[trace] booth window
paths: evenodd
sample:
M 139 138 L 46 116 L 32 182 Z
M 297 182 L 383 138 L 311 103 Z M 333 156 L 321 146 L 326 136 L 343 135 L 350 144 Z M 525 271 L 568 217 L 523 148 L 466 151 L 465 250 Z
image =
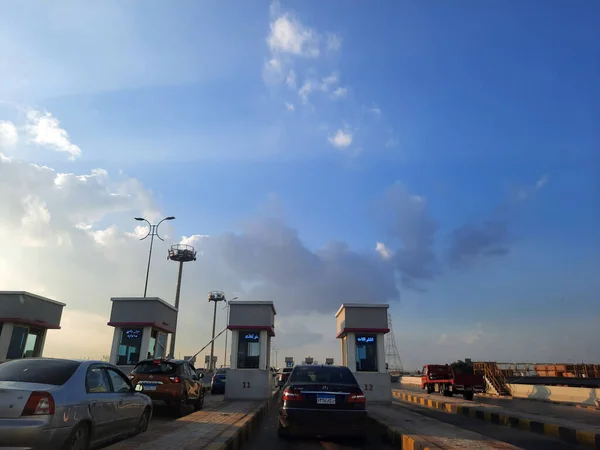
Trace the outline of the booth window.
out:
M 377 339 L 375 335 L 356 335 L 356 371 L 365 371 L 376 372 L 378 368 L 377 365 Z
M 163 358 L 166 353 L 166 347 L 167 337 L 166 333 L 153 329 L 151 335 L 149 344 L 148 359 L 153 358 Z
M 240 369 L 259 369 L 260 344 L 260 331 L 251 331 L 239 330 L 238 349 L 238 356 L 237 367 Z
M 133 365 L 139 362 L 143 330 L 142 328 L 121 328 L 121 335 L 117 360 L 117 365 Z
M 14 326 L 7 354 L 7 359 L 17 359 L 27 357 L 37 357 L 41 356 L 41 346 L 44 332 L 42 329 L 19 325 L 14 325 Z

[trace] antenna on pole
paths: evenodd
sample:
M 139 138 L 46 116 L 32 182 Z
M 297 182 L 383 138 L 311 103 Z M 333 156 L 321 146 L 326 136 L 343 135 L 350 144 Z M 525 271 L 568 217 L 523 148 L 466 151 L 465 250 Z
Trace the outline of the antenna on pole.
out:
M 388 327 L 390 331 L 385 335 L 385 350 L 387 367 L 390 374 L 402 374 L 404 370 L 396 343 L 392 325 L 392 319 L 391 314 L 388 313 Z

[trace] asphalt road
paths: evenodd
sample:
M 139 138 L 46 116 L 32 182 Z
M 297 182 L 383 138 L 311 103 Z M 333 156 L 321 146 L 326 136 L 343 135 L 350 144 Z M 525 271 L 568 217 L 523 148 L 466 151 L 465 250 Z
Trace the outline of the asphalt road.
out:
M 395 407 L 406 409 L 417 414 L 437 420 L 496 440 L 505 442 L 526 450 L 582 450 L 590 448 L 588 447 L 567 443 L 560 440 L 526 431 L 515 429 L 509 427 L 496 425 L 457 414 L 449 413 L 402 402 L 394 402 Z
M 368 439 L 364 442 L 359 444 L 348 440 L 322 440 L 317 438 L 311 439 L 301 438 L 286 440 L 280 439 L 277 435 L 277 413 L 276 408 L 272 408 L 261 423 L 259 432 L 251 438 L 249 442 L 242 446 L 242 450 L 283 450 L 308 450 L 315 449 L 338 450 L 354 450 L 358 449 L 381 450 L 395 448 L 383 442 L 380 437 L 374 432 L 369 434 Z

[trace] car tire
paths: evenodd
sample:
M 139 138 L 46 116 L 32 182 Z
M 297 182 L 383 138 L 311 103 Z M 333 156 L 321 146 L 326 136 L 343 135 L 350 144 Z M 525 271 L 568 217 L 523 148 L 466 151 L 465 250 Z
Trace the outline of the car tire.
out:
M 89 425 L 85 424 L 78 424 L 73 430 L 67 440 L 63 446 L 63 450 L 88 450 L 90 442 L 90 430 Z
M 203 408 L 204 400 L 204 396 L 205 395 L 201 394 L 194 404 L 194 410 L 197 411 L 201 410 Z
M 186 415 L 188 403 L 188 400 L 186 395 L 185 395 L 174 405 L 173 409 L 174 415 L 178 418 L 180 418 Z
M 468 392 L 464 392 L 463 395 L 464 399 L 468 401 L 472 401 L 474 396 L 474 393 L 471 391 L 466 391 Z
M 135 434 L 140 434 L 146 432 L 148 429 L 150 421 L 150 417 L 151 413 L 149 408 L 146 408 L 141 416 L 136 429 Z
M 288 429 L 285 428 L 282 424 L 280 420 L 278 420 L 277 435 L 279 438 L 287 440 L 290 438 L 290 434 Z

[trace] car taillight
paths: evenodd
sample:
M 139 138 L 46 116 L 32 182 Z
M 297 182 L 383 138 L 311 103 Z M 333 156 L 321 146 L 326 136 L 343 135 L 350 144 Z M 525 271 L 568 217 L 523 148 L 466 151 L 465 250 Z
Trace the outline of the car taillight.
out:
M 366 403 L 366 399 L 364 394 L 362 393 L 358 394 L 351 394 L 348 399 L 348 402 L 351 403 Z
M 288 387 L 283 392 L 283 400 L 286 401 L 298 401 L 303 400 L 303 396 L 301 392 L 295 389 Z
M 171 376 L 173 377 L 169 377 L 169 380 L 174 383 L 179 383 L 181 382 L 181 378 L 177 376 Z
M 55 403 L 53 398 L 51 394 L 47 392 L 35 391 L 30 394 L 22 413 L 22 416 L 41 415 L 50 415 L 54 414 L 55 410 Z

